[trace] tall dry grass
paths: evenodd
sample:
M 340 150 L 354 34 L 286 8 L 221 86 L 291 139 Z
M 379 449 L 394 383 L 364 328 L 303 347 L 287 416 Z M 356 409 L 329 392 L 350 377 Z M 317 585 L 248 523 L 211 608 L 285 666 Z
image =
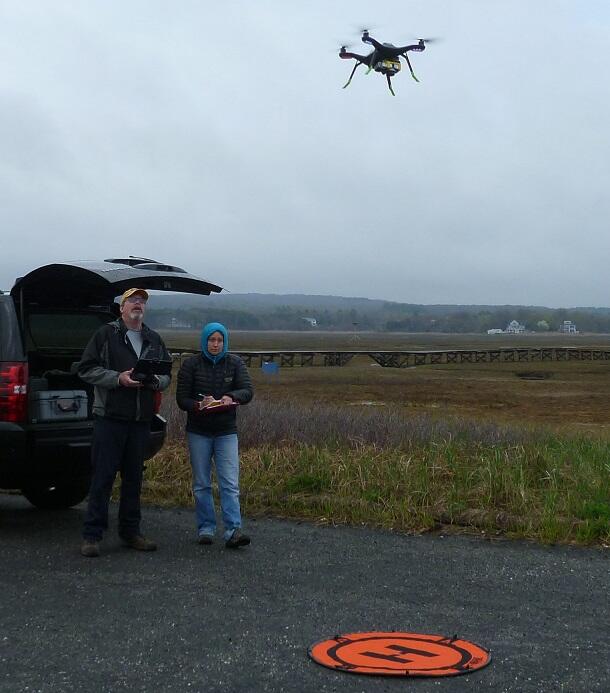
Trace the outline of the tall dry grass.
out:
M 372 524 L 404 531 L 420 531 L 450 525 L 552 542 L 610 543 L 610 445 L 602 441 L 553 435 L 543 430 L 451 419 L 438 419 L 425 415 L 409 416 L 393 410 L 322 405 L 259 398 L 239 411 L 242 501 L 246 514 L 265 513 L 323 521 Z M 163 406 L 168 422 L 168 446 L 148 464 L 145 500 L 156 503 L 191 505 L 190 468 L 184 441 L 184 416 L 169 397 Z
M 539 430 L 458 419 L 442 419 L 425 414 L 405 416 L 404 412 L 387 408 L 347 406 L 343 404 L 332 405 L 307 402 L 300 403 L 292 399 L 266 399 L 260 397 L 238 411 L 241 449 L 291 445 L 325 446 L 346 445 L 352 447 L 367 445 L 391 449 L 407 450 L 424 444 L 441 441 L 475 441 L 487 445 L 515 445 L 548 437 Z M 168 420 L 168 440 L 183 439 L 186 414 L 178 409 L 172 398 L 165 398 L 161 414 Z

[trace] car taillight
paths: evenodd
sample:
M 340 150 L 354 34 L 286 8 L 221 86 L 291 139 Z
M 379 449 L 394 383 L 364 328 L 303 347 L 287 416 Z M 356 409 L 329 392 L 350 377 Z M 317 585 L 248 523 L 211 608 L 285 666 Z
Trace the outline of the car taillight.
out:
M 26 363 L 20 362 L 0 362 L 0 421 L 19 423 L 24 422 L 27 418 L 27 395 L 28 367 Z
M 162 399 L 162 393 L 159 391 L 154 391 L 153 394 L 153 411 L 154 415 L 159 413 Z

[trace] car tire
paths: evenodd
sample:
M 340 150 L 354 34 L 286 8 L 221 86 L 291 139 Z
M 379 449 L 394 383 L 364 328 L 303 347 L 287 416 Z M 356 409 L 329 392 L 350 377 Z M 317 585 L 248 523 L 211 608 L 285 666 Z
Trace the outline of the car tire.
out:
M 22 489 L 22 493 L 31 504 L 38 508 L 48 510 L 66 509 L 78 504 L 84 500 L 87 495 L 89 488 L 89 479 L 82 479 L 77 481 L 61 482 L 54 484 L 45 483 L 28 485 Z

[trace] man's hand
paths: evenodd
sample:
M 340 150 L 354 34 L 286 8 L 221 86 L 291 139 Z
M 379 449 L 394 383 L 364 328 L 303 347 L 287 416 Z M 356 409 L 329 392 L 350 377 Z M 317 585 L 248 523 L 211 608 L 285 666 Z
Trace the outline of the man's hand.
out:
M 119 375 L 119 384 L 125 387 L 138 388 L 142 388 L 142 383 L 131 378 L 131 374 L 133 373 L 133 368 L 122 372 Z
M 233 403 L 233 399 L 229 396 L 228 395 L 224 395 L 221 399 L 222 404 L 231 404 Z

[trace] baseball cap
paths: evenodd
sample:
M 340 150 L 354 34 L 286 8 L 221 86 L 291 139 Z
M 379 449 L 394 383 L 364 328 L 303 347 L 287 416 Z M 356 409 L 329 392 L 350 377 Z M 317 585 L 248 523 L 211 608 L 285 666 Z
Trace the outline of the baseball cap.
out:
M 148 301 L 149 296 L 146 290 L 139 288 L 130 288 L 125 291 L 121 296 L 120 305 L 122 306 L 127 299 L 135 294 L 138 294 L 142 296 Z

